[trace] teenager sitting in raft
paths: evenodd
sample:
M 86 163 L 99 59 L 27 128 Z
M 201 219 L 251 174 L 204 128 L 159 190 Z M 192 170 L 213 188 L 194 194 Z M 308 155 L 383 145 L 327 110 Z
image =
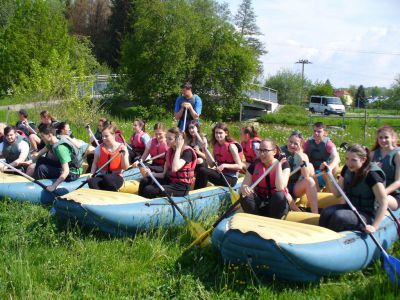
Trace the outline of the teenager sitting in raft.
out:
M 132 150 L 129 151 L 129 155 L 130 163 L 132 163 L 135 161 L 140 159 L 144 152 L 147 144 L 151 139 L 149 135 L 145 132 L 145 122 L 141 119 L 138 118 L 134 120 L 133 125 L 133 129 L 134 131 L 130 139 L 130 143 Z
M 295 130 L 289 137 L 287 145 L 281 147 L 282 152 L 284 153 L 289 164 L 291 172 L 300 167 L 300 170 L 290 176 L 288 184 L 288 190 L 291 197 L 289 200 L 291 209 L 297 211 L 301 210 L 291 201 L 306 194 L 310 208 L 312 213 L 318 213 L 318 201 L 316 184 L 312 176 L 312 167 L 310 166 L 308 156 L 303 151 L 303 147 L 304 139 L 301 133 Z
M 39 126 L 43 124 L 44 125 L 50 125 L 57 130 L 59 125 L 59 123 L 51 113 L 47 111 L 44 111 L 40 112 L 40 122 Z M 38 136 L 40 135 L 32 134 L 28 136 L 31 144 L 32 151 L 35 152 L 45 147 L 45 142 L 41 140 L 42 139 Z
M 3 143 L 4 139 L 4 129 L 8 126 L 4 123 L 0 123 L 0 144 Z
M 33 176 L 36 179 L 57 179 L 53 184 L 47 187 L 47 191 L 53 191 L 64 181 L 73 181 L 79 178 L 79 177 L 82 172 L 82 158 L 83 152 L 87 149 L 83 147 L 79 149 L 72 144 L 68 139 L 62 138 L 58 139 L 56 135 L 56 128 L 49 124 L 43 124 L 39 126 L 39 131 L 41 138 L 46 144 L 45 148 L 39 151 L 36 155 L 40 155 L 48 151 L 53 153 L 59 164 L 59 166 L 44 163 L 36 164 L 34 169 Z
M 141 157 L 141 161 L 145 161 L 150 154 L 150 157 L 155 157 L 160 155 L 164 153 L 164 155 L 153 160 L 151 164 L 146 164 L 147 167 L 153 172 L 159 173 L 163 172 L 166 158 L 166 154 L 169 148 L 166 141 L 166 128 L 164 123 L 159 122 L 154 125 L 154 133 L 155 137 L 154 137 L 148 142 L 144 151 Z M 139 162 L 135 162 L 133 167 L 137 167 L 139 164 Z
M 247 168 L 250 164 L 255 162 L 255 160 L 259 158 L 259 156 L 258 151 L 261 140 L 258 136 L 257 132 L 254 128 L 254 126 L 246 126 L 241 129 L 241 133 L 240 135 L 241 141 L 241 145 L 243 149 L 243 153 L 246 161 Z
M 185 145 L 183 136 L 179 128 L 174 127 L 168 130 L 166 138 L 169 149 L 167 153 L 163 172 L 159 173 L 153 173 L 168 194 L 172 196 L 184 196 L 188 194 L 194 177 L 194 170 L 196 166 L 197 156 L 193 149 Z M 139 187 L 139 195 L 148 198 L 152 198 L 160 196 L 164 196 L 164 194 L 146 173 L 151 171 L 147 168 L 143 170 L 143 171 L 146 176 L 141 181 Z
M 385 215 L 388 205 L 384 182 L 385 182 L 385 173 L 374 163 L 370 163 L 369 153 L 368 149 L 360 145 L 356 144 L 349 147 L 346 151 L 346 163 L 341 172 L 338 183 L 362 217 L 368 225 L 364 228 L 354 212 L 350 208 L 342 198 L 342 204 L 333 205 L 323 209 L 319 221 L 319 225 L 338 232 L 348 230 L 363 230 L 368 233 L 372 233 L 376 231 Z M 337 197 L 341 195 L 330 180 L 327 180 L 331 190 Z M 375 211 L 375 202 L 378 202 L 379 208 Z
M 22 131 L 24 135 L 28 138 L 31 136 L 29 135 L 35 135 L 35 133 L 37 130 L 36 125 L 32 122 L 28 120 L 28 114 L 26 110 L 24 109 L 22 109 L 18 111 L 18 115 L 19 121 L 18 120 L 15 126 L 17 130 Z
M 246 175 L 240 189 L 242 197 L 240 202 L 244 212 L 279 219 L 288 213 L 287 187 L 290 173 L 290 167 L 288 162 L 284 159 L 274 167 L 271 171 L 253 190 L 249 188 L 280 156 L 280 150 L 276 143 L 270 139 L 265 139 L 261 141 L 259 152 L 260 158 L 250 165 L 247 169 Z
M 326 126 L 321 122 L 316 122 L 313 127 L 313 136 L 306 141 L 303 146 L 304 151 L 307 155 L 313 168 L 312 174 L 317 174 L 321 173 L 323 169 L 327 167 L 332 170 L 333 174 L 337 173 L 337 169 L 340 161 L 340 158 L 335 145 L 327 135 Z M 325 174 L 316 178 L 315 179 L 319 186 L 321 188 L 325 187 L 325 183 L 327 179 L 327 175 Z
M 201 133 L 200 126 L 197 120 L 192 120 L 189 124 L 186 131 L 186 144 L 192 148 L 195 152 L 197 156 L 197 163 L 195 171 L 195 175 L 197 174 L 198 170 L 202 167 L 207 167 L 206 154 L 202 148 L 202 145 L 206 144 L 207 140 L 205 136 Z M 198 133 L 198 134 L 201 138 L 201 140 L 198 139 L 196 132 Z
M 4 130 L 4 141 L 0 145 L 0 156 L 4 158 L 7 163 L 16 168 L 23 169 L 29 164 L 29 156 L 30 148 L 29 141 L 27 137 L 19 134 L 14 127 L 8 126 Z M 6 166 L 0 163 L 0 171 L 5 171 Z
M 370 156 L 372 161 L 377 163 L 380 168 L 384 171 L 386 178 L 386 191 L 389 208 L 396 211 L 400 205 L 400 149 L 397 145 L 398 138 L 396 133 L 391 126 L 383 126 L 377 130 L 377 136 L 375 144 L 372 148 Z
M 200 167 L 197 173 L 195 185 L 195 189 L 206 187 L 208 180 L 215 185 L 223 186 L 227 186 L 227 184 L 223 177 L 223 174 L 231 187 L 232 186 L 236 185 L 239 172 L 244 166 L 241 160 L 243 153 L 240 144 L 238 143 L 229 136 L 229 131 L 227 125 L 224 123 L 217 123 L 212 131 L 213 157 L 217 164 L 216 169 L 211 169 L 207 167 Z M 211 158 L 207 154 L 207 161 L 210 166 L 214 165 Z M 204 153 L 206 152 L 207 144 L 206 142 L 203 146 Z
M 102 139 L 103 143 L 96 148 L 95 151 L 93 163 L 91 169 L 91 173 L 89 176 L 88 184 L 90 189 L 98 189 L 110 191 L 118 191 L 122 186 L 124 181 L 121 175 L 123 170 L 126 170 L 129 166 L 129 157 L 127 149 L 124 143 L 120 143 L 116 141 L 115 136 L 116 127 L 113 125 L 109 125 L 102 129 Z M 94 173 L 115 155 L 117 155 L 110 163 L 101 170 L 98 176 L 92 177 Z

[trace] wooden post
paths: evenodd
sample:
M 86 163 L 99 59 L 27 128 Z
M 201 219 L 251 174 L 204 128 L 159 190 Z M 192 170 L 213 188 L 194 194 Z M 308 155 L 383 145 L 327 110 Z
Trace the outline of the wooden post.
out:
M 364 114 L 364 146 L 366 142 L 366 138 L 367 122 L 367 111 L 365 107 Z

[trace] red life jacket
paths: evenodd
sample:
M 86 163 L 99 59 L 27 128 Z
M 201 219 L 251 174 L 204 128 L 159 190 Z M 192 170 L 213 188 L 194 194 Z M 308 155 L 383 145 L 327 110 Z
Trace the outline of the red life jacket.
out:
M 237 146 L 239 154 L 240 159 L 242 160 L 243 156 L 243 151 L 241 145 L 235 141 L 230 141 L 232 142 L 226 142 L 222 145 L 218 143 L 218 142 L 214 144 L 213 149 L 213 155 L 218 165 L 223 164 L 235 164 L 234 158 L 233 157 L 229 149 L 230 144 L 234 144 Z M 242 169 L 230 169 L 224 168 L 223 173 L 225 174 L 229 174 L 236 173 Z
M 256 142 L 260 142 L 261 140 L 261 139 L 257 137 L 253 137 L 255 138 L 250 139 L 246 142 L 241 142 L 241 145 L 243 149 L 243 153 L 247 163 L 252 163 L 256 160 L 257 156 L 253 148 L 253 143 Z
M 278 191 L 275 185 L 276 173 L 276 167 L 271 170 L 271 171 L 254 189 L 255 193 L 261 198 L 269 198 L 275 193 Z M 268 168 L 261 161 L 257 160 L 255 164 L 255 167 L 252 176 L 252 182 L 255 182 Z M 267 182 L 269 178 L 269 185 Z
M 158 142 L 157 138 L 152 138 L 150 147 L 149 154 L 152 156 L 150 157 L 154 157 L 162 153 L 166 153 L 167 152 L 169 148 L 165 141 L 160 143 Z M 154 160 L 153 161 L 152 165 L 159 166 L 164 166 L 166 159 L 166 155 L 163 156 Z
M 101 173 L 113 173 L 120 174 L 122 171 L 122 160 L 121 156 L 123 155 L 119 155 L 113 159 L 106 167 L 102 169 Z M 104 144 L 100 144 L 100 155 L 97 162 L 98 169 L 102 166 L 110 159 L 116 154 L 119 152 L 121 147 L 118 147 L 116 151 L 114 152 L 109 152 L 104 146 Z
M 170 182 L 173 183 L 180 182 L 188 184 L 191 184 L 193 180 L 195 175 L 194 172 L 196 165 L 197 161 L 197 157 L 195 152 L 194 151 L 191 147 L 185 146 L 183 151 L 188 150 L 192 152 L 192 159 L 189 163 L 185 163 L 185 164 L 181 169 L 176 172 L 171 171 L 173 159 L 174 158 L 175 150 L 171 148 L 169 148 L 166 156 L 167 168 L 167 174 Z
M 142 132 L 132 134 L 131 139 L 130 137 L 130 142 L 133 149 L 134 150 L 138 152 L 142 152 L 143 153 L 145 149 L 145 145 L 142 140 L 142 136 L 146 133 L 144 131 L 140 131 Z

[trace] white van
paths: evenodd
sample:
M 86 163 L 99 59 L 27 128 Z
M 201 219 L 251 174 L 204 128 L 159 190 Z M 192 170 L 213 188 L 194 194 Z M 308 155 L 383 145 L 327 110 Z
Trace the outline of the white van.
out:
M 312 113 L 320 112 L 326 115 L 333 114 L 337 114 L 343 116 L 345 113 L 345 108 L 340 99 L 341 98 L 330 96 L 311 96 L 309 106 L 309 111 Z

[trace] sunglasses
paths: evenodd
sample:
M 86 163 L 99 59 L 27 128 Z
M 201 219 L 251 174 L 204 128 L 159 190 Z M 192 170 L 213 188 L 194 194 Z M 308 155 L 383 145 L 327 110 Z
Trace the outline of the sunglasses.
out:
M 274 151 L 276 149 L 259 149 L 258 151 L 261 153 L 267 153 L 271 151 Z

